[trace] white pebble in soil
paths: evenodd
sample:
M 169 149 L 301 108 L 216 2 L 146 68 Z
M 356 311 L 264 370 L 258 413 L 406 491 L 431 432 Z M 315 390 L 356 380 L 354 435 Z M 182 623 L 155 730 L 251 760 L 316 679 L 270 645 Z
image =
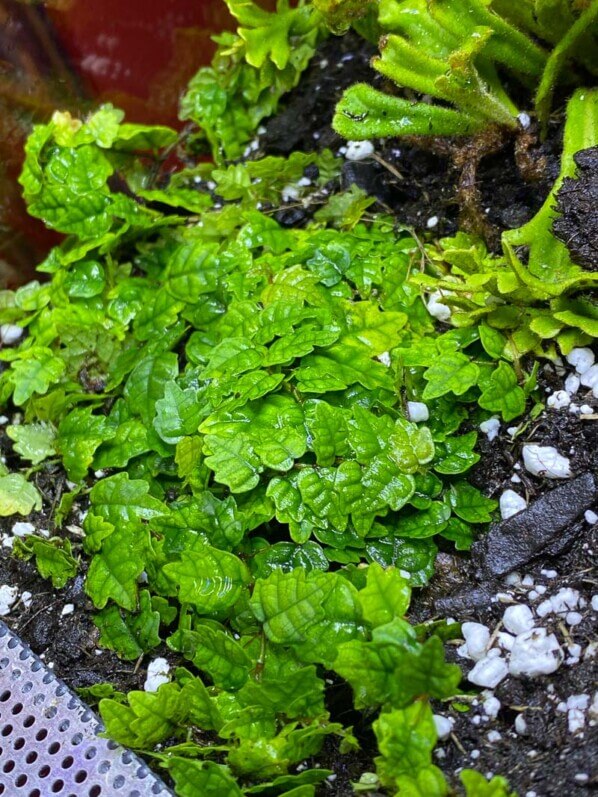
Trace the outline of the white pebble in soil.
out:
M 511 675 L 518 676 L 524 676 L 532 678 L 553 673 L 560 667 L 564 657 L 556 636 L 548 633 L 546 628 L 536 628 L 516 636 L 511 653 L 508 668 Z
M 5 616 L 9 614 L 17 599 L 18 593 L 18 587 L 13 587 L 7 584 L 5 584 L 0 586 L 0 616 Z
M 571 373 L 566 377 L 564 385 L 565 389 L 570 396 L 576 394 L 579 389 L 580 385 L 580 378 L 578 375 Z
M 408 415 L 410 420 L 415 423 L 424 422 L 429 419 L 429 411 L 427 405 L 422 402 L 407 401 L 407 407 Z
M 493 689 L 508 675 L 509 669 L 505 660 L 500 657 L 486 658 L 479 660 L 468 675 L 468 681 L 482 687 Z
M 18 521 L 13 524 L 12 529 L 13 535 L 19 537 L 23 537 L 28 534 L 33 534 L 35 531 L 35 526 L 29 522 Z
M 466 622 L 462 624 L 461 631 L 466 643 L 457 650 L 458 654 L 463 657 L 467 657 L 477 661 L 481 659 L 485 656 L 490 637 L 490 631 L 485 625 L 473 622 Z
M 147 669 L 147 676 L 144 685 L 144 690 L 147 692 L 156 692 L 161 685 L 169 682 L 169 676 L 170 666 L 165 658 L 159 657 L 150 662 Z
M 504 613 L 503 618 L 503 624 L 507 630 L 516 636 L 530 631 L 534 626 L 534 617 L 530 607 L 524 604 L 516 604 L 507 608 Z
M 483 710 L 487 717 L 491 719 L 495 719 L 500 711 L 501 706 L 501 702 L 497 698 L 492 695 L 484 701 L 482 706 Z
M 441 741 L 446 739 L 450 736 L 454 723 L 453 719 L 442 715 L 434 714 L 433 718 L 438 738 Z
M 507 488 L 500 497 L 499 502 L 500 511 L 502 519 L 505 520 L 517 514 L 527 508 L 527 503 L 525 499 L 513 490 Z
M 593 390 L 598 388 L 598 364 L 595 364 L 581 374 L 580 382 L 582 386 L 587 387 Z
M 450 320 L 452 313 L 451 308 L 442 302 L 441 299 L 452 294 L 448 292 L 434 291 L 428 297 L 426 304 L 429 313 L 438 320 L 443 322 L 447 322 Z
M 547 398 L 547 406 L 552 409 L 559 410 L 564 408 L 570 405 L 571 401 L 569 393 L 565 390 L 557 390 Z
M 574 367 L 578 374 L 583 374 L 592 367 L 595 361 L 595 356 L 592 350 L 588 348 L 574 348 L 566 357 L 567 361 Z
M 375 152 L 373 144 L 369 141 L 348 141 L 347 143 L 345 155 L 346 159 L 352 161 L 361 161 L 371 156 Z
M 527 731 L 527 724 L 523 714 L 518 714 L 516 718 L 514 723 L 515 731 L 520 735 L 525 735 Z
M 9 346 L 15 344 L 22 336 L 24 331 L 22 327 L 10 324 L 4 324 L 0 326 L 0 340 L 4 345 Z
M 61 616 L 67 616 L 73 613 L 74 613 L 75 608 L 74 604 L 70 603 L 66 603 L 68 604 L 65 604 L 61 612 Z
M 558 479 L 571 477 L 571 473 L 570 462 L 568 458 L 563 456 L 553 446 L 541 446 L 533 444 L 523 445 L 522 451 L 525 469 L 533 475 L 542 477 Z
M 499 418 L 493 417 L 479 424 L 480 430 L 485 434 L 490 442 L 491 442 L 498 436 L 500 429 L 501 424 Z

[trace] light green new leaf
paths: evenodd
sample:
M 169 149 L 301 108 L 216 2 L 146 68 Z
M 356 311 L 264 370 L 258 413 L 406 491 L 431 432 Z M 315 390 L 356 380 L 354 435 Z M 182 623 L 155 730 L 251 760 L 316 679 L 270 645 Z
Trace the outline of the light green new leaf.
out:
M 6 427 L 7 434 L 14 442 L 14 449 L 21 457 L 30 461 L 35 466 L 55 453 L 54 443 L 56 435 L 56 429 L 50 424 L 41 422 L 28 424 L 10 425 Z
M 420 427 L 406 420 L 398 419 L 395 423 L 393 431 L 389 439 L 388 455 L 396 464 L 402 473 L 414 473 L 423 465 L 428 463 L 433 459 L 435 450 L 431 432 L 427 427 Z
M 390 622 L 397 617 L 403 617 L 409 606 L 411 591 L 408 581 L 403 577 L 395 567 L 383 568 L 378 563 L 371 563 L 367 570 L 367 584 L 359 593 L 359 599 L 363 608 L 364 617 L 374 628 Z
M 419 770 L 430 768 L 432 751 L 435 745 L 437 737 L 432 711 L 427 702 L 418 702 L 403 709 L 397 709 L 387 712 L 383 712 L 373 724 L 373 728 L 381 755 L 375 759 L 377 772 L 383 785 L 390 788 L 394 787 L 398 776 L 405 774 L 414 776 Z
M 368 301 L 346 303 L 348 314 L 348 331 L 343 336 L 340 342 L 360 346 L 367 346 L 371 354 L 377 356 L 395 347 L 399 341 L 399 333 L 409 319 L 405 313 L 387 310 L 382 312 L 374 302 Z
M 499 776 L 494 776 L 488 781 L 485 776 L 474 770 L 465 769 L 461 771 L 459 776 L 466 792 L 466 797 L 516 797 L 516 793 L 509 788 L 507 780 L 503 777 Z
M 186 717 L 188 708 L 181 689 L 174 683 L 163 684 L 156 692 L 131 691 L 128 695 L 129 707 L 111 699 L 100 700 L 99 709 L 108 735 L 117 742 L 138 749 L 149 749 L 173 734 Z
M 17 406 L 21 406 L 35 393 L 42 395 L 46 393 L 50 385 L 58 382 L 65 369 L 65 364 L 63 359 L 54 355 L 50 349 L 35 346 L 23 352 L 22 358 L 12 363 L 12 380 L 15 387 L 13 397 L 13 401 Z
M 40 511 L 42 507 L 42 499 L 37 489 L 32 484 L 28 483 L 24 476 L 19 473 L 11 473 L 4 476 L 0 476 L 0 517 L 6 517 L 17 513 L 25 516 L 34 511 Z

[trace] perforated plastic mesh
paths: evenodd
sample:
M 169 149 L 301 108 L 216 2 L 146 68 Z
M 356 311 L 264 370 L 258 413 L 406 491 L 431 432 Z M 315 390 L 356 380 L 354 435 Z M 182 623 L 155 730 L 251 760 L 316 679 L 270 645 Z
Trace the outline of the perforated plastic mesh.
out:
M 113 742 L 96 736 L 102 727 L 93 712 L 82 703 L 4 623 L 0 622 L 0 795 L 7 797 L 151 797 L 166 797 L 173 794 L 136 755 Z

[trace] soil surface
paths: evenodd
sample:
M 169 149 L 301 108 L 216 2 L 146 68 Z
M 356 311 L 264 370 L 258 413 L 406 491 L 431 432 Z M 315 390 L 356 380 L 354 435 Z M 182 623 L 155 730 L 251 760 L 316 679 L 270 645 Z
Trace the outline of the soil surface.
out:
M 581 507 L 574 521 L 559 534 L 559 543 L 541 551 L 512 577 L 490 580 L 480 573 L 470 556 L 445 549 L 438 554 L 436 575 L 429 586 L 415 595 L 410 617 L 414 623 L 451 615 L 457 622 L 476 621 L 498 634 L 506 606 L 524 602 L 535 611 L 541 602 L 566 587 L 579 591 L 579 624 L 568 624 L 562 616 L 551 613 L 538 622 L 557 637 L 565 661 L 554 673 L 532 679 L 508 676 L 492 692 L 501 704 L 494 717 L 483 708 L 491 695 L 465 679 L 475 663 L 449 647 L 449 656 L 464 669 L 462 712 L 446 705 L 436 705 L 437 712 L 454 720 L 451 734 L 435 750 L 436 762 L 454 782 L 461 767 L 474 767 L 484 773 L 503 774 L 521 797 L 587 797 L 598 785 L 598 753 L 596 718 L 586 709 L 573 723 L 567 701 L 573 696 L 587 695 L 591 703 L 596 680 L 596 611 L 592 611 L 592 597 L 598 592 L 595 567 L 598 527 L 587 520 L 583 512 L 598 511 L 596 500 Z M 98 633 L 92 621 L 92 607 L 83 590 L 84 570 L 62 590 L 55 590 L 37 574 L 34 564 L 13 559 L 10 546 L 15 518 L 0 518 L 0 583 L 18 586 L 20 598 L 4 621 L 74 689 L 108 681 L 121 691 L 143 688 L 148 660 L 162 654 L 174 662 L 172 651 L 160 650 L 138 662 L 125 662 L 98 646 Z M 356 183 L 378 198 L 378 208 L 393 211 L 399 223 L 412 226 L 417 233 L 439 236 L 455 233 L 459 213 L 456 183 L 458 174 L 449 157 L 436 154 L 414 142 L 406 144 L 388 140 L 376 142 L 376 159 L 343 163 L 343 185 Z M 526 442 L 555 447 L 570 459 L 573 476 L 598 472 L 598 402 L 588 393 L 574 397 L 578 405 L 591 404 L 592 413 L 547 409 L 535 420 L 522 421 L 514 434 L 503 426 L 493 442 L 480 433 L 479 448 L 482 457 L 471 478 L 488 495 L 498 499 L 506 488 L 515 489 L 531 504 L 556 486 L 553 480 L 528 475 L 522 464 L 521 449 Z M 345 87 L 359 80 L 382 83 L 368 64 L 374 49 L 350 36 L 329 39 L 320 48 L 299 87 L 290 94 L 281 112 L 268 123 L 259 140 L 259 154 L 280 154 L 328 147 L 337 153 L 344 143 L 330 128 L 333 107 Z M 477 179 L 484 212 L 496 232 L 523 224 L 539 209 L 557 172 L 561 129 L 556 122 L 546 143 L 530 145 L 535 158 L 544 157 L 539 181 L 527 182 L 516 164 L 515 141 L 508 142 L 498 153 L 481 160 Z M 322 795 L 353 795 L 351 784 L 363 771 L 374 771 L 371 728 L 355 725 L 363 749 L 357 756 L 341 756 L 333 740 L 327 740 L 317 763 L 334 771 L 338 777 L 321 788 Z M 27 518 L 37 529 L 55 533 L 50 517 L 64 487 L 64 477 L 59 470 L 40 471 L 35 478 L 44 498 L 44 511 Z M 344 685 L 331 689 L 331 706 L 338 720 L 351 725 L 351 698 Z M 85 503 L 80 500 L 57 533 L 79 543 Z M 298 209 L 290 204 L 277 215 L 283 223 L 303 225 L 313 213 L 309 206 Z M 566 373 L 547 366 L 542 373 L 542 387 L 547 393 L 562 388 Z M 0 451 L 10 466 L 13 455 L 10 441 L 0 425 Z
M 438 150 L 447 150 L 446 140 L 423 143 L 383 139 L 376 142 L 375 156 L 361 161 L 346 161 L 343 166 L 342 186 L 348 188 L 353 182 L 379 200 L 373 209 L 389 211 L 397 216 L 397 222 L 412 227 L 415 231 L 440 237 L 454 234 L 458 228 L 459 206 L 457 181 L 460 174 L 449 154 L 440 154 Z M 352 33 L 341 38 L 331 37 L 321 45 L 297 87 L 289 93 L 282 109 L 266 125 L 254 157 L 260 157 L 264 154 L 286 155 L 295 150 L 307 151 L 329 149 L 342 155 L 345 142 L 331 127 L 334 108 L 346 88 L 357 82 L 366 82 L 394 93 L 398 91 L 369 66 L 375 48 Z M 562 138 L 562 126 L 558 117 L 550 125 L 547 140 L 540 144 L 534 122 L 516 138 L 507 139 L 498 153 L 480 159 L 476 183 L 480 196 L 480 209 L 490 225 L 489 245 L 497 250 L 501 231 L 520 226 L 530 219 L 542 205 L 558 173 Z M 294 224 L 309 219 L 310 211 L 304 208 L 302 213 L 279 213 L 279 221 Z M 532 98 L 521 96 L 521 108 L 530 107 Z M 454 154 L 463 143 L 456 140 L 449 142 Z

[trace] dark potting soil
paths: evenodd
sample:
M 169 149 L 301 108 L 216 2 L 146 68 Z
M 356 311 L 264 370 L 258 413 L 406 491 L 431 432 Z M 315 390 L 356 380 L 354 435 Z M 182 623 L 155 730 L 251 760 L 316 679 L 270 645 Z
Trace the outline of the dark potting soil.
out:
M 537 797 L 586 797 L 598 783 L 597 730 L 587 721 L 582 731 L 570 733 L 567 714 L 557 708 L 572 695 L 594 694 L 596 659 L 587 656 L 574 664 L 563 664 L 555 673 L 532 680 L 508 677 L 493 691 L 502 704 L 498 715 L 490 720 L 482 711 L 479 690 L 464 679 L 464 713 L 443 703 L 434 709 L 455 721 L 451 737 L 439 745 L 434 759 L 453 783 L 460 768 L 473 767 L 482 772 L 505 775 L 521 797 L 534 791 Z M 161 648 L 138 662 L 123 662 L 108 650 L 99 651 L 99 635 L 92 619 L 92 605 L 83 591 L 84 569 L 62 590 L 53 590 L 50 583 L 40 578 L 33 563 L 15 560 L 7 547 L 0 548 L 0 581 L 32 593 L 29 606 L 20 598 L 4 620 L 74 689 L 108 681 L 121 691 L 143 688 L 148 661 L 159 655 L 179 664 L 174 653 Z M 377 159 L 344 163 L 342 181 L 347 188 L 353 181 L 379 199 L 377 209 L 391 210 L 399 222 L 413 227 L 418 234 L 442 236 L 457 230 L 457 171 L 449 158 L 415 144 L 387 140 L 376 143 Z M 332 110 L 343 89 L 355 81 L 383 82 L 368 65 L 374 48 L 350 36 L 329 39 L 319 49 L 303 79 L 259 138 L 259 154 L 285 154 L 328 147 L 337 152 L 344 142 L 330 129 Z M 537 420 L 530 420 L 513 440 L 505 430 L 491 443 L 481 434 L 478 446 L 482 459 L 469 478 L 488 495 L 498 498 L 516 473 L 521 480 L 517 488 L 531 503 L 555 486 L 548 480 L 534 477 L 514 465 L 520 462 L 523 442 L 552 445 L 570 457 L 573 474 L 598 473 L 598 417 L 583 418 L 565 411 L 546 410 Z M 436 574 L 428 588 L 415 592 L 410 617 L 415 623 L 449 615 L 459 622 L 474 620 L 495 629 L 508 602 L 530 602 L 529 586 L 512 586 L 481 576 L 467 554 L 455 553 L 448 546 L 438 554 Z M 538 181 L 526 182 L 516 163 L 514 141 L 509 142 L 497 153 L 482 159 L 477 173 L 482 209 L 497 232 L 524 223 L 541 207 L 558 169 L 560 125 L 555 123 L 545 144 L 529 144 L 534 160 L 543 157 Z M 558 555 L 543 551 L 519 571 L 552 594 L 561 586 L 576 588 L 588 606 L 597 589 L 591 570 L 598 547 L 598 528 L 589 526 L 582 514 L 563 531 L 565 545 Z M 307 764 L 330 769 L 338 776 L 319 790 L 321 794 L 349 797 L 361 773 L 375 770 L 371 727 L 351 709 L 351 697 L 345 685 L 332 683 L 329 700 L 332 718 L 354 727 L 363 749 L 355 755 L 340 755 L 336 741 L 327 738 L 321 755 Z M 80 542 L 79 526 L 85 506 L 81 500 L 58 530 L 52 527 L 52 513 L 65 486 L 63 473 L 55 467 L 41 470 L 34 478 L 44 497 L 44 510 L 26 519 L 37 527 Z M 587 609 L 580 624 L 564 631 L 585 651 L 596 634 L 596 614 Z M 304 224 L 318 205 L 295 208 L 291 203 L 277 215 L 282 223 Z M 561 389 L 563 377 L 550 369 L 543 371 L 542 388 Z M 0 452 L 17 467 L 11 444 L 0 426 Z M 467 672 L 474 663 L 463 659 L 449 646 L 447 655 Z M 9 535 L 16 518 L 0 518 L 0 532 Z M 563 638 L 563 624 L 555 619 L 542 623 Z M 514 731 L 514 719 L 522 713 L 526 726 L 525 732 Z M 556 570 L 557 576 L 549 579 L 542 571 Z M 61 613 L 68 603 L 75 608 L 70 614 Z M 429 219 L 438 218 L 430 230 Z
M 446 139 L 429 142 L 383 139 L 376 142 L 375 156 L 358 162 L 344 161 L 342 172 L 342 187 L 347 188 L 354 183 L 379 201 L 373 209 L 393 212 L 399 223 L 412 227 L 417 233 L 425 233 L 440 237 L 454 234 L 458 228 L 459 206 L 457 181 L 460 174 L 447 150 Z M 340 38 L 332 36 L 321 45 L 297 87 L 289 93 L 279 113 L 265 124 L 265 131 L 259 138 L 259 148 L 252 157 L 260 157 L 264 154 L 287 155 L 294 151 L 319 151 L 327 147 L 337 154 L 346 143 L 331 127 L 334 108 L 346 88 L 357 82 L 366 82 L 395 94 L 398 90 L 386 82 L 368 63 L 377 49 L 352 33 Z M 476 174 L 480 209 L 489 226 L 488 244 L 498 250 L 501 231 L 522 225 L 530 219 L 542 205 L 558 173 L 562 138 L 562 125 L 558 118 L 550 125 L 547 139 L 540 143 L 534 122 L 516 138 L 507 138 L 499 152 L 482 158 Z M 279 221 L 294 224 L 305 222 L 317 208 L 304 207 L 291 213 L 282 210 L 278 215 Z M 457 138 L 448 143 L 453 155 L 461 145 Z M 521 96 L 521 106 L 524 110 L 532 98 Z

